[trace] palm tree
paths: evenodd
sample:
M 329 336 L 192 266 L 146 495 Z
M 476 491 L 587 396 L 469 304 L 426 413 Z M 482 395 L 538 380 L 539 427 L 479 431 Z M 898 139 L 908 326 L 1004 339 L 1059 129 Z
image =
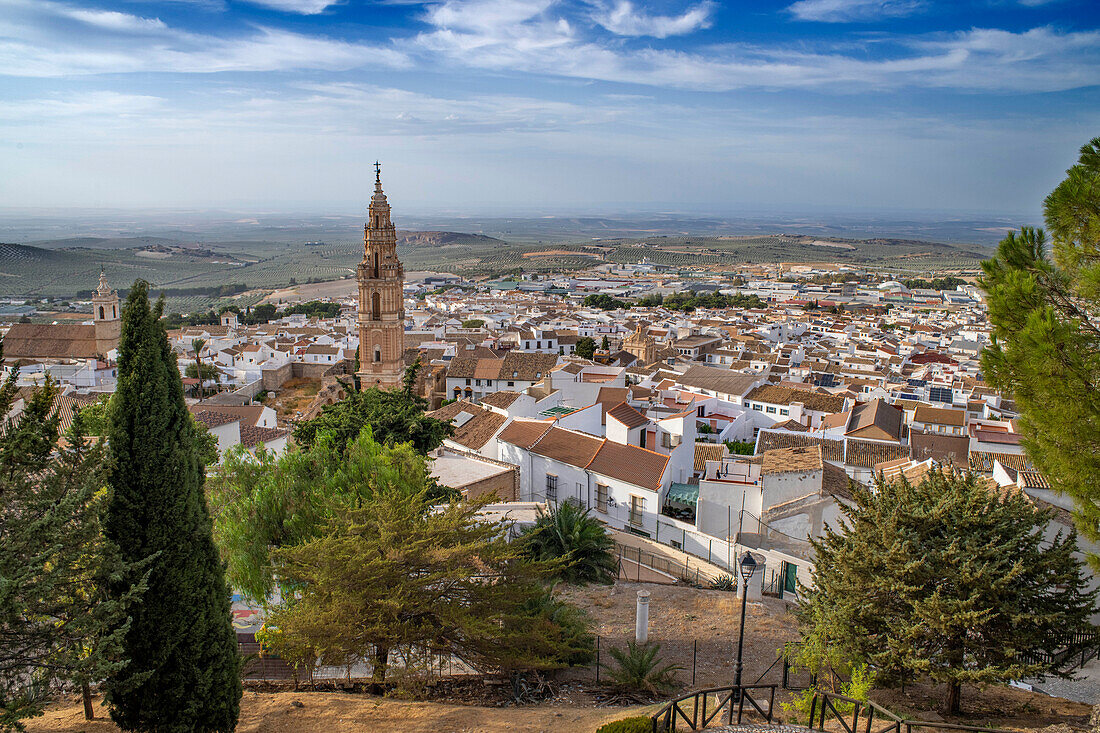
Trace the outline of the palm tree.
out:
M 589 514 L 589 510 L 573 500 L 567 500 L 546 511 L 540 511 L 534 526 L 524 532 L 523 538 L 527 555 L 536 560 L 561 562 L 559 576 L 562 581 L 573 584 L 602 583 L 612 583 L 618 572 L 618 566 L 614 553 L 614 541 L 607 532 L 603 524 Z
M 681 665 L 675 664 L 662 665 L 663 660 L 659 656 L 660 644 L 639 644 L 634 641 L 628 641 L 626 650 L 610 647 L 609 652 L 615 663 L 613 666 L 600 663 L 607 671 L 613 682 L 622 689 L 653 694 L 661 694 L 675 688 L 678 684 L 675 673 L 684 669 Z
M 206 340 L 202 338 L 196 338 L 192 340 L 192 347 L 195 357 L 196 371 L 198 379 L 199 393 L 199 400 L 201 401 L 204 395 L 203 377 L 201 367 L 201 354 L 206 345 Z

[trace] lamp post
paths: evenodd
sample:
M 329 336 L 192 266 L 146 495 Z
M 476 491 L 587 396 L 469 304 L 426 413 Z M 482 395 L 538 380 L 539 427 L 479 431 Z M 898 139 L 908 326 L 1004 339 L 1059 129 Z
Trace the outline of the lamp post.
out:
M 736 699 L 740 701 L 742 678 L 742 656 L 746 614 L 748 581 L 755 572 L 757 562 L 750 552 L 746 551 L 739 560 L 740 573 L 743 581 L 741 612 L 741 620 L 739 634 L 735 672 Z

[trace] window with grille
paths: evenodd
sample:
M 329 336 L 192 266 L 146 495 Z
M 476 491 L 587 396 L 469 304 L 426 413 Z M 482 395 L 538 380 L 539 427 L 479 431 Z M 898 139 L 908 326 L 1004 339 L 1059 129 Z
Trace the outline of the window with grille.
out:
M 557 488 L 558 478 L 556 475 L 548 474 L 546 476 L 546 495 L 545 497 L 547 501 L 557 501 Z
M 608 499 L 608 486 L 597 483 L 596 490 L 597 510 L 603 513 L 607 513 Z

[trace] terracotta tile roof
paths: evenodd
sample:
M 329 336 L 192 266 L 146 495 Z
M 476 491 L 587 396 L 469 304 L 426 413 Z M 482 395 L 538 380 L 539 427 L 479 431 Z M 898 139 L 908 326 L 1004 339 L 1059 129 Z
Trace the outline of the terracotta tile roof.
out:
M 969 438 L 965 436 L 953 436 L 933 433 L 911 432 L 909 437 L 910 449 L 910 457 L 914 460 L 920 462 L 931 459 L 941 464 L 950 465 L 965 471 L 969 466 Z
M 698 365 L 689 367 L 682 376 L 676 377 L 676 382 L 686 386 L 690 386 L 730 395 L 744 395 L 760 377 L 756 375 L 748 375 L 726 369 Z
M 451 438 L 455 442 L 472 450 L 480 450 L 497 433 L 508 418 L 501 414 L 481 409 L 478 414 L 456 429 Z
M 242 426 L 249 425 L 256 425 L 262 417 L 264 409 L 263 405 L 226 405 L 218 404 L 216 407 L 216 412 L 240 418 Z M 196 413 L 208 409 L 206 403 L 199 403 L 189 407 L 192 413 Z
M 808 409 L 828 413 L 842 412 L 844 408 L 844 399 L 836 396 L 781 387 L 777 385 L 763 385 L 746 394 L 744 400 L 779 405 L 788 405 L 793 402 L 801 402 Z
M 615 419 L 630 429 L 645 425 L 650 421 L 647 417 L 625 402 L 623 402 L 606 411 L 607 417 Z
M 769 450 L 764 452 L 760 455 L 761 473 L 766 475 L 793 472 L 822 470 L 823 462 L 821 445 L 809 445 Z
M 896 441 L 900 440 L 903 421 L 903 412 L 881 399 L 876 399 L 869 402 L 856 404 L 852 409 L 846 435 L 857 438 Z
M 1009 468 L 1019 471 L 1034 470 L 1033 466 L 1026 456 L 1022 454 L 994 453 L 978 451 L 972 451 L 969 455 L 969 465 L 972 470 L 981 473 L 991 473 L 993 469 L 993 462 L 997 461 Z
M 604 439 L 557 427 L 553 427 L 534 444 L 530 449 L 532 453 L 582 468 L 588 465 L 594 458 L 604 442 Z
M 805 435 L 786 433 L 774 433 L 765 430 L 761 432 L 758 447 L 759 453 L 777 448 L 818 445 L 822 448 L 824 460 L 840 463 L 844 462 L 844 442 L 840 441 Z
M 217 427 L 234 422 L 238 422 L 242 419 L 237 416 L 224 412 L 203 408 L 197 410 L 193 409 L 192 410 L 196 420 L 204 425 L 209 429 Z
M 552 423 L 534 420 L 517 420 L 512 421 L 498 436 L 499 441 L 511 444 L 524 449 L 529 449 L 552 428 Z
M 921 404 L 916 407 L 913 422 L 928 423 L 961 427 L 965 425 L 966 411 L 961 409 L 939 408 Z
M 726 450 L 724 445 L 711 443 L 700 442 L 695 444 L 694 461 L 694 471 L 701 474 L 705 469 L 706 461 L 719 461 L 724 457 Z
M 82 359 L 95 358 L 97 354 L 94 326 L 81 324 L 35 324 L 17 323 L 12 325 L 3 339 L 4 357 L 10 361 L 14 359 Z
M 634 485 L 656 491 L 660 488 L 661 482 L 669 457 L 643 448 L 615 443 L 611 441 L 605 441 L 587 467 L 589 471 Z
M 853 495 L 851 489 L 852 480 L 843 469 L 828 462 L 823 462 L 822 493 L 831 495 L 831 496 L 848 500 L 853 500 Z
M 481 399 L 481 403 L 490 406 L 505 409 L 511 406 L 521 395 L 517 392 L 504 390 L 488 394 Z
M 247 425 L 242 422 L 240 429 L 240 441 L 247 449 L 260 444 L 265 444 L 289 434 L 289 430 L 278 428 L 270 428 L 258 427 L 254 425 Z
M 469 414 L 470 418 L 456 428 L 450 439 L 459 444 L 472 450 L 480 450 L 498 431 L 508 418 L 498 413 L 485 409 L 466 400 L 460 400 L 424 414 L 430 417 L 449 422 L 462 413 Z
M 808 432 L 810 428 L 792 419 L 788 420 L 771 426 L 771 429 L 779 429 L 797 432 Z
M 844 461 L 846 465 L 868 468 L 872 468 L 876 465 L 901 458 L 906 458 L 910 455 L 908 448 L 896 443 L 883 443 L 850 439 L 847 442 L 847 448 Z

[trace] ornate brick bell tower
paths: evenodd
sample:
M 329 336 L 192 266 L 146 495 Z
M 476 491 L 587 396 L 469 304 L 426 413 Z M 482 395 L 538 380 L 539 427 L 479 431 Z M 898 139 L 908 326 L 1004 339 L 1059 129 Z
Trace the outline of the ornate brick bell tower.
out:
M 396 232 L 390 218 L 390 208 L 380 182 L 380 164 L 375 162 L 376 177 L 375 188 L 369 207 L 369 217 L 364 229 L 364 258 L 357 268 L 359 295 L 358 317 L 360 366 L 358 374 L 363 389 L 375 386 L 386 388 L 400 385 L 403 375 L 404 332 L 403 267 L 396 254 Z

